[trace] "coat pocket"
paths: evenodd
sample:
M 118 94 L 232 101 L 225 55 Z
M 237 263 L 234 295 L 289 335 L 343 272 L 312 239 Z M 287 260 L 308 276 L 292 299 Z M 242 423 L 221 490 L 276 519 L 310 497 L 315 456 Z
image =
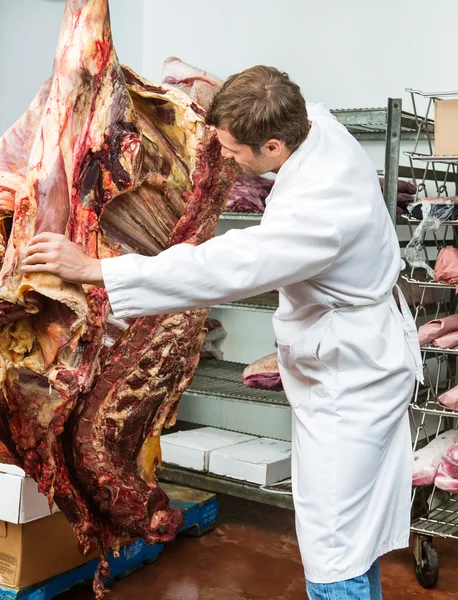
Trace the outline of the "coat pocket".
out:
M 293 408 L 298 408 L 305 400 L 309 399 L 312 393 L 318 397 L 323 397 L 327 395 L 330 382 L 330 366 L 326 360 L 327 351 L 321 356 L 322 343 L 331 323 L 333 314 L 330 310 L 318 321 L 308 328 L 304 328 L 303 334 L 290 345 L 278 343 L 279 363 L 286 372 L 282 376 L 283 383 L 289 402 Z
M 310 396 L 310 383 L 308 377 L 301 372 L 297 367 L 293 359 L 292 349 L 290 345 L 282 344 L 278 343 L 278 359 L 283 386 L 289 403 L 293 409 L 298 408 Z

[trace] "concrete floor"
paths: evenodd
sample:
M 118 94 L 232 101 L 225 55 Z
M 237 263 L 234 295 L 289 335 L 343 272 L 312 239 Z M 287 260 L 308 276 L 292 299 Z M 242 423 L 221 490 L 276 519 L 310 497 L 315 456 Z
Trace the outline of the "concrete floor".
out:
M 220 520 L 217 529 L 201 538 L 181 537 L 166 548 L 157 561 L 113 585 L 108 600 L 306 600 L 302 568 L 294 533 L 294 516 L 292 512 L 226 497 L 220 497 Z M 395 552 L 382 560 L 382 571 L 384 600 L 456 600 L 458 596 L 458 541 L 438 540 L 436 544 L 441 566 L 439 583 L 434 590 L 425 590 L 418 585 L 415 577 L 411 550 Z M 59 596 L 59 600 L 93 600 L 91 590 L 78 588 Z

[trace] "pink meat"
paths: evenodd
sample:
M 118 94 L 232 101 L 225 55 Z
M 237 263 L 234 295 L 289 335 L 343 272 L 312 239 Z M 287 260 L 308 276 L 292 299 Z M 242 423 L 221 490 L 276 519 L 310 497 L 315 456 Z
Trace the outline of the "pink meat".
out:
M 433 484 L 440 464 L 443 458 L 446 454 L 448 450 L 453 444 L 458 442 L 458 430 L 450 430 L 441 434 L 426 446 L 414 453 L 413 462 L 413 485 L 418 486 L 424 486 Z
M 208 72 L 193 66 L 175 57 L 170 57 L 164 62 L 162 74 L 162 82 L 179 88 L 190 96 L 194 101 L 207 110 L 214 96 L 223 83 L 222 80 Z
M 450 247 L 441 248 L 437 258 L 434 273 L 434 278 L 437 282 L 454 285 L 458 285 L 458 249 Z
M 456 479 L 458 479 L 458 444 L 454 444 L 450 446 L 446 454 L 443 458 L 441 464 L 443 472 Z
M 458 386 L 456 386 L 449 390 L 440 396 L 439 396 L 438 400 L 441 405 L 452 410 L 458 410 Z
M 246 387 L 262 389 L 274 391 L 282 391 L 283 388 L 278 367 L 277 353 L 273 353 L 256 361 L 250 365 L 243 371 L 242 382 Z
M 458 332 L 458 314 L 454 314 L 441 319 L 435 319 L 421 326 L 418 331 L 419 341 L 421 346 L 429 344 L 435 340 L 442 337 L 451 332 Z
M 448 333 L 443 336 L 439 337 L 433 341 L 433 345 L 440 348 L 445 349 L 455 349 L 458 345 L 458 331 L 453 331 Z
M 443 462 L 438 468 L 437 475 L 434 482 L 437 487 L 442 490 L 451 493 L 458 493 L 458 479 L 455 478 L 448 474 L 444 468 Z

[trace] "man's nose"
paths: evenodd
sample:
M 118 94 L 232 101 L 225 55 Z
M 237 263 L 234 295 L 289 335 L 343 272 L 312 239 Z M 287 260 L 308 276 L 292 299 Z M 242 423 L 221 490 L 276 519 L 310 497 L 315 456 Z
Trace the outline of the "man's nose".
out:
M 233 158 L 233 153 L 223 147 L 221 149 L 221 153 L 223 157 L 224 158 L 226 159 Z

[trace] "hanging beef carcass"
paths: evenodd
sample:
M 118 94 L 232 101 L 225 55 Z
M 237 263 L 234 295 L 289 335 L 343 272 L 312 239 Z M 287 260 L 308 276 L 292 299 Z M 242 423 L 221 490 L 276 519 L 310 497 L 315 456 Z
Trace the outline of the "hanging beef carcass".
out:
M 70 284 L 48 274 L 22 275 L 20 266 L 31 237 L 42 231 L 60 232 L 82 246 L 91 257 L 107 257 L 132 252 L 153 256 L 174 243 L 199 244 L 214 235 L 219 215 L 238 172 L 234 163 L 222 160 L 216 134 L 205 126 L 204 111 L 180 90 L 152 84 L 118 63 L 112 41 L 107 0 L 67 0 L 52 79 L 45 83 L 27 112 L 0 140 L 0 252 L 3 263 L 0 275 L 0 370 L 3 392 L 0 402 L 0 460 L 19 463 L 38 482 L 40 490 L 65 513 L 86 550 L 93 536 L 97 539 L 103 556 L 127 537 L 140 536 L 149 542 L 172 539 L 181 525 L 181 514 L 170 507 L 166 495 L 157 485 L 156 468 L 160 461 L 159 439 L 162 427 L 174 424 L 180 398 L 192 379 L 204 337 L 205 310 L 141 319 L 119 326 L 119 340 L 103 346 L 110 309 L 104 289 Z M 106 564 L 103 560 L 94 587 L 101 597 Z

